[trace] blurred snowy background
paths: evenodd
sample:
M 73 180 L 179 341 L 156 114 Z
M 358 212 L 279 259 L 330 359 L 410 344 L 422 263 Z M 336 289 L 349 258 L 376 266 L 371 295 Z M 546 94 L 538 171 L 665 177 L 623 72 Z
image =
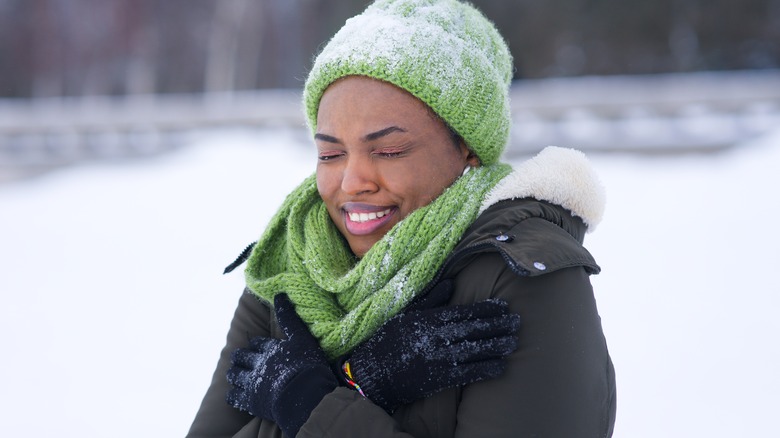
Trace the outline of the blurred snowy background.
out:
M 315 153 L 302 121 L 298 91 L 311 52 L 365 2 L 150 0 L 0 0 L 0 341 L 2 385 L 0 392 L 0 436 L 128 437 L 184 435 L 206 389 L 243 283 L 240 272 L 222 276 L 221 269 L 260 233 L 286 194 L 315 168 Z M 702 0 L 663 0 L 648 9 L 641 2 L 553 0 L 546 2 L 482 2 L 513 47 L 518 75 L 512 91 L 514 131 L 505 160 L 517 164 L 550 143 L 586 151 L 608 190 L 606 219 L 585 241 L 604 271 L 592 278 L 618 381 L 618 414 L 615 438 L 777 436 L 780 348 L 778 233 L 772 232 L 780 202 L 780 4 L 778 0 L 710 3 Z

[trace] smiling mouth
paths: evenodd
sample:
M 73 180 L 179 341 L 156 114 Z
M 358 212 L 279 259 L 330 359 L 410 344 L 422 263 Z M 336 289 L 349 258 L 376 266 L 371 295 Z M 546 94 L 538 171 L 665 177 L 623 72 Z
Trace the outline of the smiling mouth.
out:
M 363 223 L 381 218 L 388 215 L 392 212 L 392 207 L 382 211 L 365 213 L 351 212 L 347 212 L 347 215 L 350 221 L 357 223 Z
M 348 211 L 344 210 L 344 221 L 346 230 L 351 234 L 357 236 L 373 234 L 392 221 L 396 211 L 396 206 L 378 211 Z

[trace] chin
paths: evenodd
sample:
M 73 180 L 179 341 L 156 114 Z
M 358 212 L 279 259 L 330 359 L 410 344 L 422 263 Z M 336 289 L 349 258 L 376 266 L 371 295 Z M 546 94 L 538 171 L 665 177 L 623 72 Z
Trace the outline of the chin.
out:
M 351 250 L 358 258 L 362 258 L 380 239 L 371 240 L 365 239 L 360 239 L 360 241 L 349 244 Z
M 355 246 L 350 245 L 350 249 L 352 250 L 353 254 L 359 258 L 361 258 L 370 250 L 373 245 L 367 247 L 363 245 Z

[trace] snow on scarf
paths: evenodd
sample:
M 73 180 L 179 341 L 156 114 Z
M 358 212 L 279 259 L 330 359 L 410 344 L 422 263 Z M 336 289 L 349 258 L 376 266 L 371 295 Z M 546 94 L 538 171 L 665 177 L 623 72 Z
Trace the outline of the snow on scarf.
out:
M 333 223 L 317 190 L 315 175 L 310 176 L 288 196 L 253 249 L 245 271 L 247 287 L 270 304 L 277 293 L 287 292 L 298 313 L 329 357 L 334 358 L 347 353 L 370 336 L 387 320 L 400 312 L 433 278 L 464 233 L 477 217 L 482 203 L 488 192 L 512 170 L 505 163 L 476 168 L 462 176 L 430 204 L 416 210 L 397 224 L 360 259 L 356 258 Z

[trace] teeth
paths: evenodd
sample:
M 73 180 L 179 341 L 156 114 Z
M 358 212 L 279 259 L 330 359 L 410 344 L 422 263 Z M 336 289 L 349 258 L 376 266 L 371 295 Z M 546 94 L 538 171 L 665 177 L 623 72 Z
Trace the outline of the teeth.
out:
M 383 217 L 391 213 L 391 209 L 385 209 L 387 210 L 377 212 L 365 213 L 349 212 L 348 215 L 349 219 L 353 222 L 361 223 L 366 222 L 370 220 L 375 220 Z

